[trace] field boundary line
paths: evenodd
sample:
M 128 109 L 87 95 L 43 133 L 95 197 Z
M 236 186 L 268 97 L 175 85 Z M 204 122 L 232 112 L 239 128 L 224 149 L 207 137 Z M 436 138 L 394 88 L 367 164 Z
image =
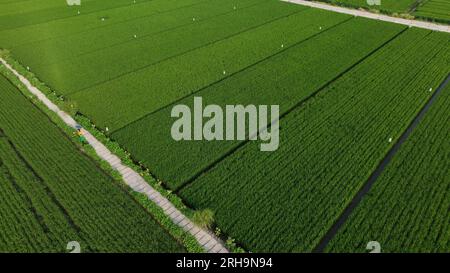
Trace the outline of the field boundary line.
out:
M 71 55 L 69 58 L 64 58 L 63 61 L 69 60 L 72 58 L 77 57 L 76 60 L 90 54 L 120 46 L 137 41 L 140 42 L 153 36 L 155 36 L 180 29 L 186 27 L 190 26 L 198 23 L 193 21 L 189 21 L 189 22 L 181 25 L 175 26 L 155 32 L 146 34 L 135 38 L 131 38 L 131 36 L 126 40 L 107 45 L 101 48 L 96 49 L 87 51 L 80 54 Z M 220 16 L 224 16 L 235 12 L 235 10 L 231 10 L 226 12 L 206 17 L 202 18 L 200 22 L 206 22 Z M 43 67 L 49 66 L 57 64 L 57 60 L 53 62 L 44 64 L 41 66 Z M 257 3 L 250 6 L 241 8 L 241 10 L 259 5 L 262 3 Z M 156 13 L 152 15 L 159 15 L 164 13 Z M 41 65 L 40 63 L 36 63 L 35 66 Z M 198 4 L 203 4 L 206 2 L 201 2 Z M 122 23 L 115 23 L 114 25 L 120 24 Z M 63 37 L 67 37 L 71 35 L 67 35 Z M 15 50 L 11 47 L 11 51 Z M 102 28 L 106 27 L 106 26 L 102 26 Z M 83 35 L 86 32 L 82 32 Z M 113 25 L 111 24 L 107 26 Z M 307 10 L 307 8 L 304 9 Z
M 347 18 L 323 30 L 301 40 L 296 42 L 289 46 L 285 47 L 281 50 L 265 57 L 247 66 L 243 67 L 237 71 L 231 73 L 224 77 L 220 79 L 203 86 L 198 89 L 175 100 L 150 112 L 145 114 L 137 119 L 131 121 L 123 126 L 118 128 L 111 131 L 111 135 L 143 119 L 167 108 L 180 102 L 185 99 L 202 91 L 210 87 L 220 83 L 245 71 L 255 66 L 276 56 L 281 54 L 290 49 L 310 40 L 326 32 L 347 22 L 352 20 L 354 18 Z
M 404 33 L 408 28 L 404 28 L 392 37 L 370 52 L 333 78 L 326 82 L 316 90 L 309 95 L 299 101 L 286 111 L 279 116 L 279 121 L 296 109 L 302 106 L 317 95 L 327 87 L 364 61 L 371 56 Z M 190 178 L 184 183 L 175 189 L 174 192 L 177 193 L 194 182 L 199 177 L 216 166 L 219 163 L 242 147 L 250 142 L 249 138 L 240 142 L 233 147 L 227 152 L 214 161 Z M 270 128 L 273 122 L 269 124 L 262 130 Z
M 402 145 L 407 139 L 423 118 L 444 88 L 450 83 L 450 74 L 448 74 L 431 96 L 422 107 L 405 130 L 403 132 L 397 141 L 389 150 L 385 156 L 380 162 L 376 168 L 371 174 L 370 176 L 346 207 L 341 214 L 327 232 L 313 251 L 313 252 L 320 253 L 324 251 L 328 244 L 335 236 L 340 229 L 345 223 L 353 211 L 359 204 L 375 183 L 378 178 L 383 172 Z
M 378 14 L 366 11 L 348 8 L 340 7 L 328 4 L 309 1 L 303 0 L 280 0 L 282 1 L 320 9 L 351 15 L 356 16 L 377 20 L 400 24 L 412 27 L 427 29 L 435 31 L 444 32 L 450 33 L 450 26 L 442 25 L 434 23 L 415 20 L 405 19 L 386 15 L 382 14 Z
M 63 34 L 42 39 L 38 40 L 31 41 L 27 41 L 8 48 L 11 51 L 18 47 L 31 45 L 31 44 L 35 43 L 39 43 L 51 40 L 56 40 L 64 38 L 81 34 L 83 34 L 100 29 L 108 27 L 122 24 L 131 22 L 133 21 L 151 17 L 175 11 L 179 9 L 191 7 L 196 5 L 197 4 L 193 4 L 191 5 L 185 6 L 163 11 L 153 13 L 145 15 L 139 16 L 122 21 L 118 22 L 110 23 L 108 24 L 90 28 L 83 30 L 67 34 Z M 201 4 L 199 3 L 204 3 L 209 0 L 206 0 L 198 3 Z
M 32 26 L 49 23 L 50 22 L 63 20 L 79 16 L 89 15 L 92 14 L 104 12 L 109 10 L 118 9 L 126 7 L 132 6 L 132 4 L 124 4 L 124 5 L 108 8 L 96 10 L 89 12 L 84 13 L 79 15 L 74 13 L 74 15 L 64 16 L 66 17 L 56 18 L 50 19 L 46 21 L 35 23 L 30 23 L 18 26 L 13 27 L 9 27 L 5 29 L 1 29 L 0 31 L 7 31 L 14 30 L 19 28 Z M 154 1 L 152 0 L 148 0 L 148 1 L 136 3 L 133 5 L 139 5 L 148 3 Z M 0 16 L 0 17 L 7 16 L 9 15 L 2 15 L 4 16 Z
M 31 214 L 33 215 L 33 217 L 41 228 L 44 233 L 46 239 L 51 240 L 51 234 L 49 234 L 50 229 L 43 219 L 44 217 L 37 210 L 28 194 L 25 191 L 18 183 L 11 173 L 7 166 L 6 166 L 4 162 L 0 159 L 0 166 L 3 166 L 6 171 L 3 175 L 7 177 L 8 178 L 11 185 L 19 196 L 25 201 L 25 207 L 30 210 Z M 75 230 L 73 231 L 79 235 L 79 233 Z
M 128 72 L 121 73 L 109 79 L 103 80 L 85 87 L 69 92 L 64 95 L 65 97 L 69 97 L 72 95 L 83 92 L 87 90 L 96 86 L 102 85 L 120 78 L 146 69 L 160 64 L 167 61 L 193 52 L 209 46 L 213 45 L 242 34 L 248 32 L 252 31 L 256 29 L 272 23 L 294 15 L 301 12 L 308 10 L 308 7 L 288 14 L 265 21 L 260 24 L 256 25 L 232 34 L 226 36 L 213 41 L 209 41 L 204 44 L 176 54 L 171 56 L 166 57 L 160 60 L 147 64 Z
M 60 211 L 63 216 L 67 222 L 74 230 L 80 237 L 82 237 L 80 233 L 82 229 L 77 225 L 75 221 L 70 215 L 64 206 L 60 202 L 53 192 L 49 187 L 45 181 L 36 171 L 24 157 L 17 148 L 13 142 L 9 139 L 7 135 L 5 135 L 12 150 L 15 154 L 26 167 L 32 174 L 41 185 L 43 189 L 49 198 L 55 205 Z M 22 190 L 26 196 L 27 195 L 24 190 Z M 22 187 L 16 183 L 19 188 Z
M 229 252 L 221 240 L 211 233 L 202 229 L 195 224 L 172 204 L 169 200 L 147 183 L 141 176 L 141 175 L 129 167 L 122 164 L 120 158 L 115 155 L 89 132 L 83 128 L 82 130 L 87 141 L 94 149 L 98 156 L 109 164 L 111 168 L 118 171 L 122 176 L 123 181 L 132 189 L 137 192 L 145 194 L 149 200 L 153 202 L 164 211 L 164 212 L 176 225 L 180 227 L 186 232 L 190 233 L 198 242 L 206 252 L 213 253 L 227 253 Z M 20 74 L 14 69 L 1 57 L 0 62 L 10 71 L 25 85 L 29 92 L 36 96 L 46 107 L 57 114 L 65 124 L 75 129 L 80 125 L 68 114 L 62 110 L 45 96 L 42 92 L 30 83 L 30 81 Z
M 62 217 L 68 225 L 78 237 L 83 240 L 87 238 L 82 233 L 80 227 L 61 203 L 49 187 L 45 181 L 36 171 L 24 157 L 20 152 L 15 145 L 8 136 L 4 134 L 3 135 L 10 146 L 12 151 L 17 157 L 25 166 L 35 178 L 38 183 L 42 186 L 43 190 L 47 196 L 56 207 L 59 212 L 61 213 Z M 32 213 L 38 222 L 47 233 L 50 229 L 45 222 L 44 217 L 42 215 L 34 205 L 32 200 L 29 195 L 23 187 L 18 183 L 16 178 L 12 175 L 11 171 L 5 163 L 3 163 L 7 171 L 13 185 L 17 192 L 22 195 L 28 204 L 27 204 Z M 91 247 L 87 246 L 88 251 L 92 251 Z M 51 239 L 51 235 L 47 238 Z

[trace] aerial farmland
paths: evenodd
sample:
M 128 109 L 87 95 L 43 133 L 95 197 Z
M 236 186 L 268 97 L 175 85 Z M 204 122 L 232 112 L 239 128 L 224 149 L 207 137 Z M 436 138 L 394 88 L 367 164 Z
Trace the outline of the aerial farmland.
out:
M 316 252 L 339 253 L 450 253 L 450 0 L 357 1 L 195 0 L 0 0 L 0 252 L 39 252 L 250 253 L 299 253 Z

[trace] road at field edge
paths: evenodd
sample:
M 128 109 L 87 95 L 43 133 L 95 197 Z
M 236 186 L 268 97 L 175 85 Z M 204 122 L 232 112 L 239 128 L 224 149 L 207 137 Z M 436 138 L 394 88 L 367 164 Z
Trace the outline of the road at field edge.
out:
M 306 6 L 320 9 L 327 10 L 350 15 L 388 22 L 405 25 L 412 27 L 427 29 L 435 31 L 444 32 L 450 33 L 450 26 L 442 25 L 434 23 L 422 21 L 405 19 L 386 15 L 374 13 L 362 10 L 341 7 L 335 6 L 328 4 L 302 0 L 282 0 L 282 1 Z

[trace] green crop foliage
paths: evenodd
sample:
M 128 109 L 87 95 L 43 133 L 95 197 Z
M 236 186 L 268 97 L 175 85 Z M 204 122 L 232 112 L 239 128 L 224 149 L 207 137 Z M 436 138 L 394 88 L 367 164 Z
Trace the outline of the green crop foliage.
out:
M 346 224 L 330 243 L 328 251 L 337 252 L 366 252 L 366 243 L 374 240 L 380 243 L 382 252 L 447 252 L 450 248 L 450 190 L 450 165 L 450 132 L 447 127 L 450 115 L 450 85 L 447 85 L 416 128 L 394 157 L 390 165 L 378 179 L 374 186 L 348 220 Z
M 156 39 L 165 32 L 183 28 L 214 17 L 234 12 L 233 7 L 229 1 L 214 0 L 202 1 L 199 0 L 191 5 L 188 1 L 177 1 L 178 6 L 164 9 L 155 14 L 154 8 L 146 8 L 147 14 L 142 15 L 136 10 L 137 15 L 126 20 L 118 24 L 107 24 L 111 20 L 123 19 L 126 15 L 114 15 L 100 18 L 107 18 L 103 20 L 104 26 L 98 27 L 64 36 L 64 39 L 52 38 L 42 39 L 26 43 L 22 45 L 17 45 L 13 47 L 15 53 L 21 62 L 26 63 L 31 67 L 41 66 L 54 64 L 62 66 L 69 66 L 74 61 L 78 62 L 99 54 L 99 52 L 107 49 L 113 47 L 129 48 L 129 54 L 136 54 L 132 50 L 132 45 L 137 41 L 141 41 L 144 37 L 148 43 L 152 36 Z M 239 2 L 239 9 L 258 4 L 257 0 L 243 0 Z M 133 38 L 136 33 L 139 39 Z M 196 17 L 196 21 L 192 20 Z
M 206 0 L 185 0 L 181 1 L 177 0 L 136 0 L 137 5 L 128 0 L 126 1 L 102 1 L 100 6 L 102 9 L 95 11 L 90 8 L 90 12 L 86 11 L 84 3 L 81 7 L 65 7 L 63 8 L 71 10 L 71 16 L 55 20 L 50 20 L 36 24 L 29 24 L 16 28 L 0 30 L 0 44 L 5 47 L 9 48 L 34 42 L 49 40 L 49 39 L 62 40 L 67 37 L 100 29 L 119 24 L 135 21 L 144 18 L 171 11 L 198 3 Z M 31 15 L 31 17 L 40 17 L 28 12 L 26 15 L 16 14 L 19 9 L 14 7 L 10 8 L 15 12 L 10 13 L 4 20 L 9 21 L 8 24 L 15 24 L 11 21 L 16 21 L 16 26 L 25 22 L 33 23 L 26 19 Z M 27 4 L 36 5 L 35 1 L 31 1 Z M 111 7 L 117 4 L 127 4 L 122 6 Z M 109 17 L 104 21 L 100 20 L 103 17 Z M 3 9 L 10 5 L 2 5 Z M 58 3 L 65 4 L 65 0 Z M 20 3 L 26 3 L 24 0 Z
M 184 21 L 191 23 L 171 31 L 165 31 L 149 36 L 141 37 L 139 33 L 127 32 L 130 42 L 105 48 L 100 51 L 86 54 L 72 59 L 68 58 L 47 67 L 39 67 L 33 68 L 37 76 L 61 94 L 71 94 L 77 92 L 77 98 L 82 95 L 101 91 L 107 89 L 109 93 L 121 92 L 121 94 L 130 92 L 130 88 L 125 88 L 119 82 L 130 81 L 130 75 L 135 77 L 157 64 L 227 38 L 305 9 L 305 7 L 294 5 L 281 5 L 277 2 L 252 0 L 254 5 L 236 10 L 230 5 L 224 8 L 222 14 L 201 20 L 202 16 L 194 22 L 192 18 Z M 137 93 L 143 89 L 131 90 Z M 53 73 L 58 69 L 59 73 Z M 116 87 L 111 90 L 111 86 Z
M 6 30 L 44 23 L 54 20 L 69 18 L 82 15 L 78 15 L 78 10 L 82 11 L 83 15 L 98 12 L 106 12 L 111 9 L 115 9 L 132 5 L 133 3 L 128 0 L 117 0 L 113 1 L 105 0 L 89 0 L 83 1 L 83 5 L 79 7 L 76 6 L 68 7 L 65 1 L 60 1 L 57 3 L 49 3 L 41 6 L 42 3 L 36 3 L 35 1 L 26 3 L 10 3 L 2 6 L 2 10 L 0 13 L 0 30 Z M 152 0 L 137 0 L 137 4 L 146 2 Z
M 332 15 L 328 12 L 309 10 L 305 10 L 297 13 L 223 40 L 160 63 L 138 72 L 130 74 L 104 84 L 87 89 L 69 96 L 71 98 L 80 102 L 80 111 L 94 118 L 95 123 L 103 127 L 108 126 L 113 132 L 130 122 L 169 104 L 173 101 L 184 97 L 217 81 L 222 80 L 279 52 L 295 44 L 350 18 L 344 15 Z M 97 103 L 101 97 L 104 103 Z M 303 28 L 298 28 L 298 24 L 302 24 Z M 125 111 L 117 111 L 121 108 Z M 143 95 L 146 99 L 142 100 Z
M 63 102 L 61 106 L 61 110 L 62 110 L 72 116 L 75 116 L 78 112 L 78 105 L 76 101 L 67 100 Z
M 448 74 L 450 52 L 447 46 L 449 39 L 447 34 L 418 30 L 409 30 L 355 67 L 323 90 L 313 99 L 281 119 L 280 144 L 277 152 L 261 153 L 256 142 L 250 142 L 179 192 L 187 203 L 197 209 L 210 208 L 216 212 L 215 219 L 218 226 L 248 249 L 255 251 L 311 251 L 335 221 L 393 144 L 387 140 L 392 137 L 395 141 L 412 120 L 431 95 L 429 88 L 435 89 Z
M 450 24 L 450 0 L 426 0 L 419 6 L 413 14 L 418 17 L 426 19 L 431 19 L 440 22 Z
M 0 56 L 1 58 L 5 58 L 9 56 L 10 56 L 10 51 L 6 49 L 0 49 Z
M 196 94 L 203 97 L 205 104 L 217 104 L 223 106 L 227 104 L 232 104 L 280 105 L 281 114 L 286 112 L 297 103 L 308 97 L 330 80 L 339 75 L 399 33 L 404 27 L 391 24 L 384 24 L 360 18 L 356 18 L 345 22 L 309 39 L 313 34 L 321 32 L 314 20 L 310 28 L 305 27 L 298 35 L 307 35 L 298 41 L 306 40 L 296 45 L 292 42 L 285 45 L 295 45 L 272 57 Z M 227 141 L 213 141 L 177 142 L 172 139 L 170 133 L 173 120 L 170 116 L 171 106 L 134 123 L 114 133 L 112 137 L 121 143 L 137 158 L 149 166 L 150 170 L 154 173 L 171 188 L 176 189 L 182 185 L 194 175 L 225 154 L 239 142 Z M 177 103 L 193 106 L 193 95 Z M 310 12 L 311 16 L 315 16 L 319 22 L 324 19 L 314 12 Z M 254 37 L 273 37 L 260 33 L 255 33 Z M 245 60 L 245 54 L 237 57 L 232 60 Z M 262 45 L 269 44 L 256 39 L 255 43 Z M 274 44 L 282 38 L 275 39 L 269 42 Z M 293 35 L 283 35 L 280 37 L 296 37 Z M 245 40 L 254 40 L 241 37 Z M 191 155 L 196 155 L 194 160 Z M 218 54 L 219 50 L 213 50 Z M 283 29 L 292 29 L 288 27 Z
M 108 146 L 126 157 L 126 162 L 133 165 L 161 191 L 188 212 L 199 211 L 194 216 L 218 231 L 232 251 L 296 251 L 309 251 L 313 249 L 351 200 L 411 121 L 449 71 L 449 35 L 309 8 L 276 0 L 136 0 L 88 0 L 80 7 L 68 7 L 62 2 L 44 0 L 22 1 L 0 0 L 0 49 L 9 51 L 8 60 L 51 98 L 74 116 L 80 123 L 100 129 L 96 133 Z M 85 251 L 197 251 L 200 247 L 142 195 L 133 194 L 146 210 L 132 200 L 130 194 L 83 154 L 38 111 L 3 80 L 0 85 L 0 197 L 3 202 L 0 211 L 9 221 L 0 223 L 0 229 L 8 239 L 0 238 L 0 250 L 29 251 L 64 251 L 67 239 L 83 241 Z M 202 96 L 204 104 L 250 104 L 279 105 L 282 113 L 279 150 L 269 153 L 259 152 L 259 142 L 220 141 L 175 142 L 170 135 L 170 110 L 174 104 L 192 105 L 194 96 Z M 414 251 L 439 251 L 448 246 L 448 235 L 432 230 L 430 234 L 417 223 L 420 214 L 423 223 L 434 221 L 441 230 L 449 230 L 441 216 L 449 195 L 436 195 L 436 216 L 424 217 L 427 210 L 412 212 L 401 206 L 412 199 L 423 206 L 431 199 L 430 195 L 405 199 L 395 193 L 399 202 L 367 199 L 346 227 L 349 233 L 338 234 L 329 251 L 364 251 L 362 241 L 381 232 L 367 211 L 373 206 L 376 212 L 382 202 L 392 211 L 396 206 L 406 218 L 396 229 L 391 225 L 396 214 L 386 214 L 381 222 L 393 229 L 389 236 L 399 236 L 401 244 Z M 417 0 L 383 0 L 378 12 L 427 18 L 439 15 L 449 1 L 439 0 L 424 1 L 413 13 Z M 397 179 L 399 188 L 409 184 L 398 178 L 392 168 L 373 193 L 390 190 L 388 179 Z M 376 10 L 361 0 L 331 0 L 335 4 Z M 380 236 L 387 251 L 401 251 L 398 245 Z M 428 168 L 439 166 L 432 157 L 416 156 L 430 162 Z M 420 239 L 413 243 L 405 235 L 416 231 Z M 204 211 L 214 212 L 214 223 L 205 219 Z M 420 172 L 421 167 L 412 163 L 404 170 Z M 431 138 L 439 144 L 443 135 L 436 132 Z M 444 184 L 433 187 L 433 192 L 444 189 Z M 439 245 L 426 245 L 428 239 L 437 241 Z M 363 225 L 358 225 L 365 216 L 369 221 Z M 149 211 L 159 224 L 150 217 Z
M 0 77 L 0 126 L 1 130 L 0 141 L 0 182 L 2 201 L 0 209 L 2 216 L 0 227 L 0 252 L 66 252 L 66 244 L 71 241 L 79 241 L 83 252 L 181 252 L 185 249 L 176 241 L 139 205 L 135 202 L 122 186 L 108 176 L 90 159 L 79 151 L 61 130 L 50 121 L 46 115 L 37 109 L 9 82 L 4 77 Z

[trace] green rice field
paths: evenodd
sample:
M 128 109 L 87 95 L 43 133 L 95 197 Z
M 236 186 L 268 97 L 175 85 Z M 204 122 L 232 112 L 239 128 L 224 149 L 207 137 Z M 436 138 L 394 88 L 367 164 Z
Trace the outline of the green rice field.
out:
M 0 252 L 66 252 L 66 245 L 72 241 L 79 242 L 82 252 L 185 252 L 183 246 L 168 234 L 143 208 L 132 199 L 120 184 L 107 175 L 89 158 L 80 152 L 66 135 L 24 96 L 6 78 L 0 76 L 0 195 L 2 201 L 0 207 L 1 222 L 0 227 Z
M 324 248 L 328 252 L 367 252 L 368 241 L 379 241 L 384 252 L 450 252 L 449 182 L 450 150 L 448 139 L 450 52 L 450 34 L 327 11 L 275 0 L 87 0 L 77 7 L 50 0 L 16 1 L 0 0 L 0 45 L 6 59 L 19 64 L 17 68 L 30 73 L 62 101 L 75 104 L 75 119 L 86 119 L 129 154 L 136 164 L 147 171 L 168 191 L 194 211 L 211 210 L 214 214 L 213 232 L 219 230 L 222 239 L 232 238 L 246 252 L 313 252 L 321 245 L 380 166 L 387 164 L 372 186 Z M 96 164 L 76 148 L 59 129 L 5 78 L 0 77 L 0 194 L 5 202 L 0 207 L 0 227 L 0 252 L 64 252 L 66 241 L 81 240 L 91 252 L 184 252 L 186 247 L 175 239 L 114 180 L 97 168 Z M 224 108 L 228 105 L 279 105 L 279 147 L 273 152 L 259 151 L 260 142 L 251 140 L 175 141 L 171 135 L 173 107 L 181 104 L 193 109 L 195 97 L 201 97 L 204 103 Z M 413 0 L 382 1 L 382 10 L 399 13 L 408 13 L 425 18 L 448 19 L 447 0 L 428 0 L 417 6 Z M 402 137 L 419 115 L 421 120 L 405 141 Z M 366 1 L 337 1 L 352 7 L 366 6 Z M 385 160 L 394 149 L 395 153 L 390 161 Z

